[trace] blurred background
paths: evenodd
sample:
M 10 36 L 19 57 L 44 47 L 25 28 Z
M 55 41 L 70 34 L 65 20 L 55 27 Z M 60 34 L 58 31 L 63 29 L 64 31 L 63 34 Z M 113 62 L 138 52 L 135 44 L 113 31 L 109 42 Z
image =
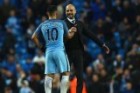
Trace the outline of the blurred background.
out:
M 0 93 L 44 93 L 43 81 L 44 77 L 44 64 L 45 60 L 44 55 L 34 44 L 31 40 L 31 36 L 35 29 L 39 24 L 47 19 L 46 12 L 47 6 L 50 4 L 54 4 L 58 5 L 59 15 L 58 15 L 61 19 L 65 18 L 65 6 L 67 3 L 71 3 L 75 5 L 77 10 L 77 14 L 76 17 L 81 21 L 99 38 L 103 41 L 110 47 L 111 51 L 110 55 L 105 55 L 104 51 L 98 46 L 88 38 L 84 37 L 85 58 L 83 75 L 84 79 L 84 84 L 83 93 L 140 93 L 140 0 L 66 0 L 66 2 L 62 0 L 0 0 Z M 74 69 L 75 68 L 71 67 L 70 88 L 70 93 L 75 93 L 76 79 L 74 75 Z M 59 93 L 60 76 L 58 73 L 55 77 L 53 84 L 53 93 Z

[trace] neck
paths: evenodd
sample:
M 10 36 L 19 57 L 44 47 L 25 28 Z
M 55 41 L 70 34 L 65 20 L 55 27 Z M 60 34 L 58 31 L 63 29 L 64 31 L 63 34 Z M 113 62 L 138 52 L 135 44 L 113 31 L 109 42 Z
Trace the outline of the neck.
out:
M 56 16 L 49 16 L 49 19 L 56 19 Z

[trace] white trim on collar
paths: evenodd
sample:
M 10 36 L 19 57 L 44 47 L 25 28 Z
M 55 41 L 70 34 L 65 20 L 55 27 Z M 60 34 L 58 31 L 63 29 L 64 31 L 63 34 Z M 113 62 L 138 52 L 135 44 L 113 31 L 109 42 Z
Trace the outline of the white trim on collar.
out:
M 68 18 L 67 18 L 69 22 L 74 23 L 71 21 L 75 21 L 75 18 L 72 19 Z

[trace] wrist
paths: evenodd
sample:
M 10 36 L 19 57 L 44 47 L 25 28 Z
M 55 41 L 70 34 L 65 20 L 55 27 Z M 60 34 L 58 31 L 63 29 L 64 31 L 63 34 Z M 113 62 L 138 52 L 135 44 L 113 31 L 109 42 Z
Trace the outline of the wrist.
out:
M 69 29 L 69 33 L 73 32 L 71 31 L 73 30 Z

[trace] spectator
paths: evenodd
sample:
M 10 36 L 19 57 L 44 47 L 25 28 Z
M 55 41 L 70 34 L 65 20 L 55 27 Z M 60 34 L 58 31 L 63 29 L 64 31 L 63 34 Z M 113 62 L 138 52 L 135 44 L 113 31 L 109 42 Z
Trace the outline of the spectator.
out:
M 27 58 L 25 63 L 21 64 L 22 69 L 26 72 L 25 73 L 29 75 L 32 68 L 33 68 L 34 64 L 32 61 L 33 60 L 29 57 Z
M 128 35 L 132 34 L 132 28 L 128 18 L 126 17 L 124 17 L 123 21 L 119 24 L 118 29 L 118 30 L 120 33 L 122 37 L 121 38 L 123 39 L 128 38 L 130 38 L 126 36 L 130 36 Z
M 28 26 L 27 31 L 25 35 L 25 40 L 27 41 L 26 44 L 27 48 L 27 52 L 31 55 L 34 55 L 35 53 L 35 45 L 31 39 L 31 37 L 33 33 L 33 32 L 35 29 L 35 28 L 34 24 L 29 24 L 29 28 Z
M 44 93 L 44 86 L 43 88 L 44 84 L 42 79 L 40 75 L 41 74 L 35 73 L 31 73 L 31 78 L 29 82 L 29 84 L 32 90 L 36 93 Z
M 85 79 L 86 83 L 86 85 L 88 88 L 90 84 L 91 86 L 92 78 L 93 70 L 91 66 L 88 66 L 86 69 Z
M 0 72 L 0 91 L 3 93 L 4 93 L 5 85 L 6 85 L 4 79 L 4 78 Z
M 63 5 L 59 4 L 61 5 L 58 5 L 57 10 L 58 8 L 58 18 L 60 19 L 64 18 L 63 17 L 64 12 Z
M 133 39 L 137 37 L 140 33 L 139 30 L 140 32 L 140 15 L 137 15 L 136 18 L 136 20 L 133 26 L 133 30 L 134 30 L 132 34 L 133 34 Z M 135 41 L 134 40 L 134 42 L 135 42 Z
M 102 69 L 99 74 L 99 78 L 101 78 L 99 80 L 101 84 L 102 93 L 107 93 L 108 91 L 108 86 L 107 88 L 108 84 L 109 78 L 107 71 L 104 69 Z
M 33 91 L 32 90 L 29 86 L 29 84 L 27 80 L 23 80 L 22 82 L 22 86 L 19 93 L 36 93 Z
M 31 3 L 28 5 L 32 8 L 30 9 L 34 9 L 33 10 L 35 17 L 40 17 L 42 15 L 46 14 L 46 11 L 47 7 L 45 6 L 49 6 L 48 5 L 47 0 L 31 0 Z M 48 1 L 52 1 L 53 0 L 48 0 Z M 41 7 L 40 8 L 40 6 L 41 6 Z
M 100 18 L 103 19 L 105 19 L 106 13 L 106 7 L 104 3 L 103 4 L 102 0 L 95 0 L 95 2 L 92 2 L 91 9 L 92 7 L 93 15 L 93 20 L 96 21 Z
M 114 80 L 118 82 L 118 83 L 120 87 L 122 77 L 123 69 L 121 67 L 117 66 L 115 69 L 115 73 L 113 77 Z
M 9 78 L 16 77 L 17 73 L 16 72 L 16 64 L 14 55 L 7 55 L 7 59 L 4 63 L 3 61 L 2 68 L 2 73 L 5 77 Z
M 29 25 L 35 23 L 35 16 L 34 16 L 32 8 L 28 7 L 26 10 L 26 13 L 24 17 L 22 17 L 22 23 L 24 31 L 25 30 L 29 27 L 27 26 L 31 26 Z
M 122 58 L 121 55 L 117 55 L 116 58 L 116 60 L 114 60 L 113 65 L 114 67 L 112 68 L 121 67 L 123 69 L 124 69 L 126 64 L 125 63 Z
M 135 11 L 133 5 L 132 7 L 130 1 L 126 0 L 124 1 L 123 2 L 123 17 L 124 17 L 128 18 L 128 22 L 129 21 L 132 23 L 135 18 Z
M 42 23 L 43 22 L 47 20 L 47 18 L 44 14 L 41 19 Z
M 92 64 L 95 72 L 98 72 L 99 70 L 99 68 L 98 68 L 100 64 L 101 64 L 105 65 L 105 61 L 102 54 L 99 54 L 97 58 Z
M 108 86 L 109 92 L 110 93 L 120 93 L 119 87 L 120 89 L 118 82 L 111 78 L 110 78 Z
M 127 55 L 127 59 L 126 59 L 129 65 L 130 65 L 134 68 L 133 69 L 137 70 L 135 69 L 139 69 L 140 63 L 139 65 L 139 60 L 140 60 L 138 56 L 139 56 L 138 51 L 138 45 L 137 44 L 133 44 L 131 49 L 132 50 L 128 51 Z
M 114 22 L 114 23 L 118 23 L 121 22 L 123 14 L 123 10 L 121 5 L 122 3 L 122 1 L 120 0 L 115 0 L 114 3 L 114 5 L 111 11 L 111 15 Z
M 13 8 L 13 10 L 10 10 L 10 15 L 7 20 L 6 24 L 6 28 L 9 28 L 7 27 L 11 28 L 13 35 L 18 36 L 22 33 L 18 30 L 20 30 L 19 21 L 16 16 L 16 12 Z
M 139 15 L 140 13 L 140 1 L 138 0 L 136 0 L 136 4 L 135 2 L 136 6 L 135 5 L 136 14 Z
M 103 33 L 105 37 L 104 37 L 107 43 L 108 42 L 112 42 L 113 38 L 113 30 L 114 24 L 110 15 L 107 15 L 105 19 L 104 25 L 105 27 L 104 26 L 105 29 Z
M 124 90 L 126 87 L 127 82 L 131 81 L 132 79 L 130 74 L 130 70 L 129 69 L 125 69 L 123 73 L 120 87 L 120 91 L 124 91 Z
M 10 0 L 3 0 L 3 3 L 1 7 L 0 5 L 0 9 L 2 16 L 1 14 L 1 19 L 3 26 L 9 16 L 9 14 L 11 10 L 11 9 L 15 8 L 11 5 Z
M 125 89 L 120 93 L 135 93 L 132 87 L 133 87 L 131 82 L 128 82 L 125 87 Z
M 7 55 L 5 54 L 9 51 L 6 50 L 9 50 L 11 48 L 15 49 L 16 39 L 12 33 L 12 29 L 11 28 L 7 28 L 6 31 L 6 36 L 3 42 L 3 46 L 2 47 L 4 55 Z M 11 43 L 11 41 L 12 41 L 12 42 Z
M 11 88 L 10 87 L 6 87 L 5 90 L 5 92 L 3 93 L 12 93 L 13 92 Z
M 37 50 L 37 55 L 35 55 L 34 59 L 33 57 L 33 62 L 39 64 L 44 64 L 45 62 L 45 58 L 41 50 Z
M 93 84 L 89 85 L 88 89 L 88 93 L 103 93 L 101 89 L 102 86 L 101 86 L 98 75 L 97 74 L 93 74 L 92 79 L 92 83 Z

